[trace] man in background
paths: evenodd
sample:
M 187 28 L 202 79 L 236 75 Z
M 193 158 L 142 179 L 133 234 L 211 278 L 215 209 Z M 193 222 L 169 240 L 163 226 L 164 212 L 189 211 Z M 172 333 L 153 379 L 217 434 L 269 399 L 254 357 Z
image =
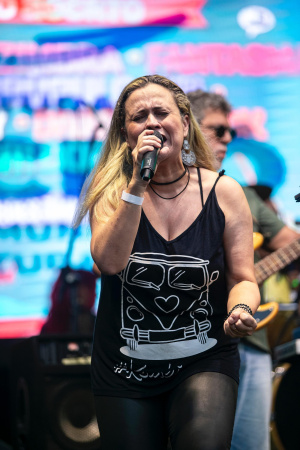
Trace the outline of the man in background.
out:
M 267 336 L 266 328 L 262 328 L 250 337 L 241 339 L 239 349 L 241 361 L 239 390 L 231 450 L 270 450 L 270 435 L 269 431 L 272 388 L 271 372 L 272 368 L 272 363 Z M 205 92 L 200 89 L 187 94 L 190 101 L 192 110 L 215 156 L 215 169 L 219 170 L 226 155 L 228 145 L 234 137 L 234 133 L 229 124 L 228 117 L 231 111 L 231 105 L 219 94 Z M 261 233 L 264 237 L 264 243 L 269 251 L 274 251 L 287 245 L 295 239 L 300 236 L 297 232 L 285 225 L 277 216 L 258 196 L 253 189 L 245 186 L 244 191 L 250 207 L 253 219 L 253 231 Z M 258 255 L 254 261 L 258 260 Z

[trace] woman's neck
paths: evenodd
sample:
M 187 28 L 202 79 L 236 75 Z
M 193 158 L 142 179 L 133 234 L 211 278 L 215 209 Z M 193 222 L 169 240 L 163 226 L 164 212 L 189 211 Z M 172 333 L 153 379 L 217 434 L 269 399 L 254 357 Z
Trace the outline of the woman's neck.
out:
M 154 184 L 158 183 L 159 184 L 163 184 L 168 183 L 173 184 L 171 183 L 175 180 L 180 179 L 181 175 L 183 175 L 184 174 L 186 169 L 181 160 L 179 162 L 174 165 L 175 164 L 170 164 L 170 161 L 163 163 L 165 162 L 160 163 L 154 176 L 152 180 L 153 180 Z

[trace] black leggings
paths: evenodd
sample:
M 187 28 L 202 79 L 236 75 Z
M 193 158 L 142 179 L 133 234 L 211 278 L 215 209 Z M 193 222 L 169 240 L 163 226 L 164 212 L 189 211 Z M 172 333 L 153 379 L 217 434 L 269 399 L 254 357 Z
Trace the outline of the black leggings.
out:
M 99 396 L 95 397 L 96 412 L 101 436 L 101 450 L 167 450 L 168 436 L 170 436 L 172 450 L 217 450 L 230 449 L 238 387 L 237 383 L 230 377 L 219 373 L 206 372 L 194 375 L 185 380 L 170 392 L 154 397 L 138 399 Z

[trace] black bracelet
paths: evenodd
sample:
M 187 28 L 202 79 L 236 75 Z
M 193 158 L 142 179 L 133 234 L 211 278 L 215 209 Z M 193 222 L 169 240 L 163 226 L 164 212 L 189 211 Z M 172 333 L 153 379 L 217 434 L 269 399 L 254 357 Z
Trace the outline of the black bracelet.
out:
M 239 308 L 243 309 L 247 312 L 252 316 L 253 316 L 252 310 L 251 309 L 248 305 L 244 304 L 239 304 L 235 305 L 229 312 L 228 315 L 227 315 L 225 320 L 229 319 L 228 318 L 234 310 Z

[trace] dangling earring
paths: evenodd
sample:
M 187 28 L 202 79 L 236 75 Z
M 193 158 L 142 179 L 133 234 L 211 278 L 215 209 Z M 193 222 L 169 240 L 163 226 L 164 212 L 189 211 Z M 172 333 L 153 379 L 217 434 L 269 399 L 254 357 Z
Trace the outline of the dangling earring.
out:
M 194 165 L 196 161 L 196 157 L 194 152 L 191 149 L 190 151 L 190 146 L 188 140 L 186 139 L 184 139 L 183 143 L 183 147 L 181 152 L 182 158 L 183 163 L 188 166 L 192 166 Z

